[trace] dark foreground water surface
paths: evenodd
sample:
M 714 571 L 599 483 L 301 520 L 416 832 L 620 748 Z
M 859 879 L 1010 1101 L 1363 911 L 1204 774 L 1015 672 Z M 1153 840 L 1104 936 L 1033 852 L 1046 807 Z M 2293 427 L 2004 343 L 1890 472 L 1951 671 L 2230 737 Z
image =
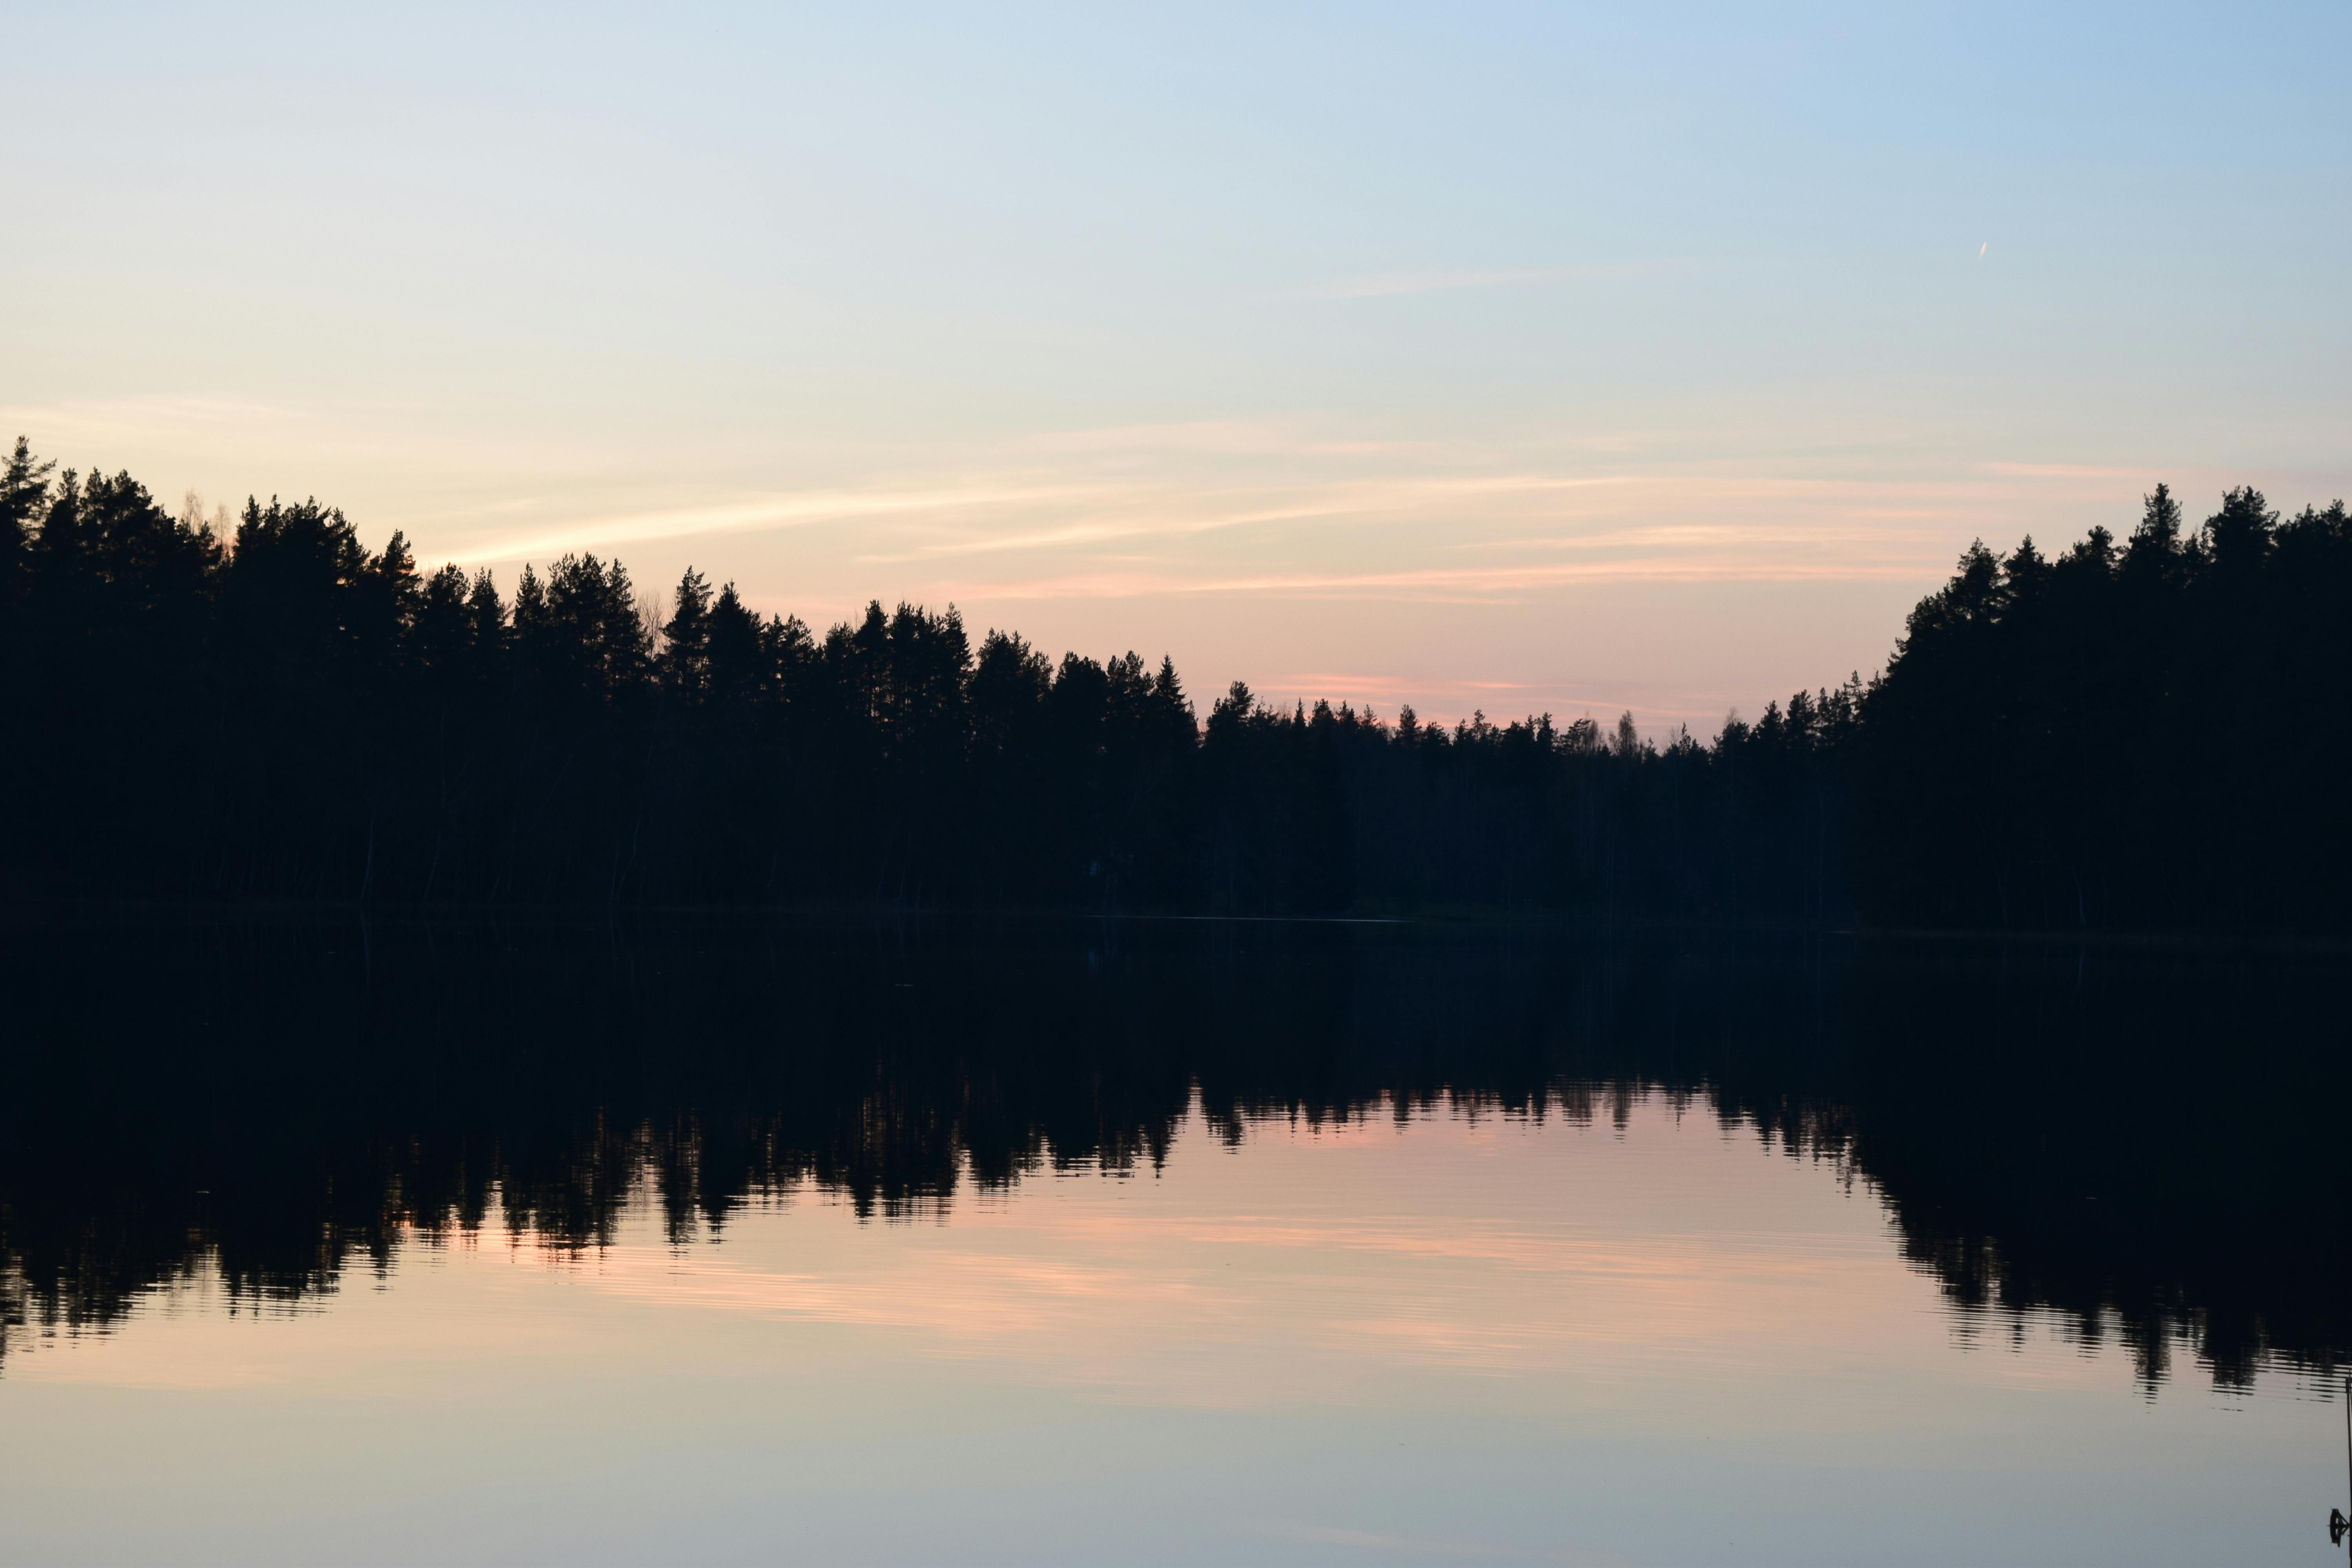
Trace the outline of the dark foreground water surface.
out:
M 0 1062 L 0 1554 L 21 1563 L 1275 1562 L 2322 1563 L 2347 1481 L 2339 1355 L 2352 1344 L 2352 1089 L 2344 960 L 2329 955 L 1520 929 L 1173 922 L 507 924 L 382 921 L 215 923 L 21 921 L 3 931 Z

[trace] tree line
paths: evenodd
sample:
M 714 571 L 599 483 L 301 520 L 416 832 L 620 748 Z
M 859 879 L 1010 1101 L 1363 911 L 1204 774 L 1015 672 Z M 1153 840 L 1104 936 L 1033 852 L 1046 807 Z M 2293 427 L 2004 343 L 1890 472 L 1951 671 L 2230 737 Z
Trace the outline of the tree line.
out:
M 1857 808 L 1850 878 L 1863 909 L 1911 924 L 2053 928 L 2215 926 L 2340 930 L 2352 923 L 2352 840 L 2344 808 L 2352 742 L 2343 720 L 2352 689 L 2352 531 L 2343 501 L 2283 520 L 2256 489 L 2233 489 L 2200 527 L 2190 528 L 2168 487 L 2158 485 L 2126 541 L 2099 527 L 2063 553 L 2045 557 L 2029 537 L 2005 556 L 1973 544 L 1947 585 L 1917 605 L 1885 673 L 1868 691 L 1849 767 Z
M 372 552 L 339 510 L 250 500 L 234 522 L 169 511 L 128 474 L 57 472 L 19 440 L 0 472 L 0 650 L 6 658 L 0 883 L 22 895 L 508 905 L 827 903 L 1308 914 L 1476 907 L 1567 909 L 1643 917 L 2047 923 L 2342 922 L 2341 898 L 2314 878 L 2344 856 L 2316 818 L 2344 742 L 2217 742 L 2211 720 L 2230 710 L 2292 731 L 2346 672 L 2343 508 L 2281 522 L 2248 490 L 2191 536 L 2166 491 L 2124 549 L 2101 531 L 2058 560 L 1972 549 L 1951 584 L 1921 605 L 1887 669 L 1662 745 L 1586 719 L 1431 723 L 1325 703 L 1269 706 L 1237 680 L 1202 714 L 1168 658 L 1049 656 L 1010 630 L 971 638 L 956 610 L 879 605 L 820 634 L 796 616 L 763 615 L 693 569 L 649 612 L 622 563 L 574 552 L 501 587 L 488 572 L 422 571 L 400 533 Z

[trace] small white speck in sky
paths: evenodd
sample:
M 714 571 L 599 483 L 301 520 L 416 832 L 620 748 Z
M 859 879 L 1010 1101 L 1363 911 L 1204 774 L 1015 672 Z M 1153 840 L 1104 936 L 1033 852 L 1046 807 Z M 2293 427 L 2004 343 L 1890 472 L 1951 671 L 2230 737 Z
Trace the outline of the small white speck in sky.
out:
M 1979 255 L 1980 258 L 1984 257 L 1989 247 L 1989 241 L 1980 243 Z

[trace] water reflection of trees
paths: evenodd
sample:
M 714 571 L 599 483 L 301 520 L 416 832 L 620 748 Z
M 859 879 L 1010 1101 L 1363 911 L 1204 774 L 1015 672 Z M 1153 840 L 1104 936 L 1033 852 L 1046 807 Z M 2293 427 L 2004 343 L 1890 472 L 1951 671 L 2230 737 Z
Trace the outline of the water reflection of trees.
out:
M 2200 958 L 2179 952 L 1846 944 L 1778 935 L 1158 923 L 877 928 L 678 921 L 630 927 L 225 924 L 16 931 L 0 962 L 14 1005 L 0 1122 L 0 1226 L 7 1338 L 110 1325 L 154 1288 L 215 1271 L 236 1304 L 300 1302 L 357 1271 L 387 1272 L 404 1239 L 509 1227 L 563 1248 L 600 1246 L 639 1195 L 654 1202 L 675 1240 L 723 1228 L 744 1205 L 813 1185 L 879 1219 L 927 1215 L 1045 1170 L 1152 1168 L 1196 1102 L 1214 1136 L 1239 1142 L 1255 1120 L 1407 1117 L 1464 1105 L 1507 1115 L 1622 1121 L 1643 1092 L 1678 1096 L 1788 1153 L 1840 1161 L 1885 1195 L 1909 1256 L 1972 1318 L 2056 1311 L 2086 1341 L 2119 1336 L 2152 1383 L 2183 1346 L 2221 1383 L 2242 1384 L 2267 1356 L 2322 1368 L 2351 1340 L 2340 1260 L 2345 1191 L 2332 1121 L 2346 1074 L 2332 963 Z

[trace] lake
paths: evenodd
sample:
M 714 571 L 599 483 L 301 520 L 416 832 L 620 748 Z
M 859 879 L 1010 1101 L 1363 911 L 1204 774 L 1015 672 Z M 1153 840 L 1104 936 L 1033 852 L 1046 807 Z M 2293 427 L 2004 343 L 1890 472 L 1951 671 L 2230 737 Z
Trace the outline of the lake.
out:
M 2346 1482 L 2347 962 L 2338 952 L 1876 940 L 1792 933 L 1389 922 L 367 919 L 21 920 L 6 929 L 0 1155 L 0 1500 L 12 1562 L 2321 1563 Z

